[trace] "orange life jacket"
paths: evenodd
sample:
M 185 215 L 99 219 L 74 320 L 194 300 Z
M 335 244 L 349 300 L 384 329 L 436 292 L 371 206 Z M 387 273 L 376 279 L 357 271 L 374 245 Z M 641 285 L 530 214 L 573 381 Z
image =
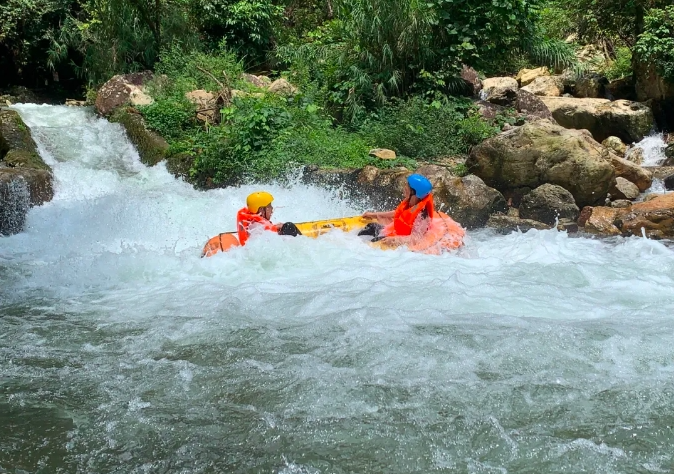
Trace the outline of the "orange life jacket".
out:
M 243 208 L 237 212 L 237 231 L 240 244 L 243 246 L 249 238 L 250 232 L 249 228 L 251 224 L 258 224 L 262 225 L 264 229 L 269 231 L 278 232 L 278 227 L 258 214 L 250 212 L 247 208 Z
M 392 225 L 386 226 L 383 230 L 383 234 L 387 236 L 407 236 L 411 235 L 414 224 L 417 218 L 425 208 L 428 218 L 432 219 L 434 215 L 433 195 L 429 194 L 414 206 L 409 207 L 409 201 L 405 200 L 396 208 Z

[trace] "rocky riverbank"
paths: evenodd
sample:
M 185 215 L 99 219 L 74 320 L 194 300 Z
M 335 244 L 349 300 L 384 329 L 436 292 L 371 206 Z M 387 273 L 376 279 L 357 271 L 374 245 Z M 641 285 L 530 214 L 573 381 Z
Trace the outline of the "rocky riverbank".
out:
M 580 79 L 565 75 L 553 75 L 545 68 L 521 71 L 516 78 L 504 77 L 481 80 L 468 68 L 463 73 L 475 96 L 475 102 L 486 121 L 509 111 L 517 117 L 515 124 L 504 126 L 501 133 L 474 147 L 468 156 L 456 157 L 445 164 L 425 164 L 415 171 L 429 176 L 435 187 L 436 207 L 450 214 L 466 228 L 494 227 L 503 232 L 516 229 L 549 228 L 558 224 L 560 229 L 572 232 L 579 230 L 598 235 L 642 235 L 634 230 L 641 224 L 647 235 L 654 238 L 668 238 L 674 235 L 674 228 L 661 215 L 670 213 L 671 199 L 654 199 L 647 204 L 636 203 L 652 185 L 654 174 L 668 184 L 674 177 L 663 176 L 663 170 L 642 167 L 643 156 L 635 145 L 655 128 L 654 116 L 647 104 L 623 99 L 611 100 L 600 96 L 620 90 L 592 77 Z M 145 164 L 152 165 L 166 159 L 168 169 L 178 177 L 188 178 L 192 157 L 172 154 L 165 140 L 146 127 L 136 108 L 153 101 L 144 85 L 152 78 L 148 72 L 112 78 L 99 92 L 96 107 L 100 114 L 124 125 Z M 308 166 L 303 173 L 304 182 L 336 187 L 379 210 L 392 208 L 398 202 L 409 168 L 381 169 L 368 165 L 361 169 L 323 169 Z M 199 120 L 214 122 L 221 102 L 239 91 L 225 91 L 218 95 L 195 90 L 190 97 Z M 249 82 L 263 89 L 269 89 L 274 85 L 255 76 L 246 75 Z M 297 89 L 285 84 L 280 93 L 293 94 Z M 671 155 L 674 145 L 670 145 L 666 154 Z M 468 170 L 470 174 L 460 173 L 456 169 Z M 605 221 L 612 225 L 599 225 Z
M 52 199 L 53 195 L 53 177 L 50 169 L 38 154 L 36 145 L 31 136 L 29 130 L 17 112 L 12 110 L 0 110 L 0 235 L 9 235 L 17 233 L 23 229 L 27 212 L 30 207 L 40 205 Z

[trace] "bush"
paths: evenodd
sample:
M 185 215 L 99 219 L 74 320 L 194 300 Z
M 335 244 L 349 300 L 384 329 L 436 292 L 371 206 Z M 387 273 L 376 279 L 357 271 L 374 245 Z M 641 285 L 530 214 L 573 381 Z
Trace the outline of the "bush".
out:
M 619 47 L 616 51 L 616 58 L 607 64 L 601 71 L 606 77 L 610 81 L 623 78 L 632 75 L 632 54 L 630 49 L 626 47 Z
M 663 9 L 651 9 L 644 19 L 645 26 L 644 31 L 639 37 L 635 49 L 643 61 L 653 63 L 660 74 L 669 81 L 674 82 L 674 6 L 669 6 Z
M 406 101 L 396 101 L 381 110 L 376 119 L 368 122 L 362 127 L 363 133 L 377 147 L 390 148 L 407 158 L 422 159 L 466 153 L 474 145 L 495 134 L 497 130 L 486 123 L 480 117 L 472 115 L 473 110 L 469 101 L 457 99 L 427 102 L 417 96 Z

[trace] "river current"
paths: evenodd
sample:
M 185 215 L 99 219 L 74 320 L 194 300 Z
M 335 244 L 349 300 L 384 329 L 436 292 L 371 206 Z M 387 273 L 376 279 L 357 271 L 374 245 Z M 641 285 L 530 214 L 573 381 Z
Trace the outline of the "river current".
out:
M 674 251 L 660 242 L 637 238 L 604 240 L 572 237 L 558 231 L 535 231 L 499 236 L 487 230 L 470 232 L 466 247 L 458 253 L 436 256 L 372 249 L 355 236 L 336 232 L 316 240 L 260 234 L 245 247 L 204 260 L 198 255 L 208 237 L 234 228 L 235 213 L 257 185 L 201 192 L 169 175 L 163 165 L 143 167 L 120 127 L 97 118 L 87 109 L 30 105 L 15 106 L 31 129 L 43 157 L 55 170 L 55 200 L 29 212 L 26 232 L 0 239 L 0 473 L 509 473 L 674 473 Z M 358 214 L 365 210 L 359 203 L 342 201 L 338 192 L 294 184 L 265 186 L 275 197 L 275 221 L 302 221 Z

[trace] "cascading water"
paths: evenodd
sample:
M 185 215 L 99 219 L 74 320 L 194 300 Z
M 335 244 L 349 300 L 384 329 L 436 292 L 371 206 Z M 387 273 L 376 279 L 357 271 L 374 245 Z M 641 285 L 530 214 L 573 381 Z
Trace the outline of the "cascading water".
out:
M 0 236 L 5 235 L 11 235 L 22 231 L 25 222 L 26 214 L 30 206 L 30 192 L 27 183 L 23 177 L 19 177 L 7 182 L 0 182 Z
M 464 252 L 439 257 L 372 249 L 352 235 L 336 233 L 315 240 L 262 235 L 242 247 L 206 260 L 198 257 L 206 238 L 233 228 L 234 214 L 255 186 L 200 192 L 172 178 L 162 166 L 144 168 L 120 129 L 82 109 L 25 105 L 17 107 L 56 175 L 55 200 L 29 212 L 25 233 L 0 239 L 0 472 L 80 473 L 247 472 L 305 473 L 673 472 L 674 463 L 674 252 L 662 243 L 639 238 L 604 240 L 573 238 L 553 230 L 500 237 L 486 231 L 472 232 Z M 290 187 L 267 186 L 276 198 L 278 220 L 312 220 L 362 212 L 357 204 L 341 202 L 333 193 L 297 184 Z

